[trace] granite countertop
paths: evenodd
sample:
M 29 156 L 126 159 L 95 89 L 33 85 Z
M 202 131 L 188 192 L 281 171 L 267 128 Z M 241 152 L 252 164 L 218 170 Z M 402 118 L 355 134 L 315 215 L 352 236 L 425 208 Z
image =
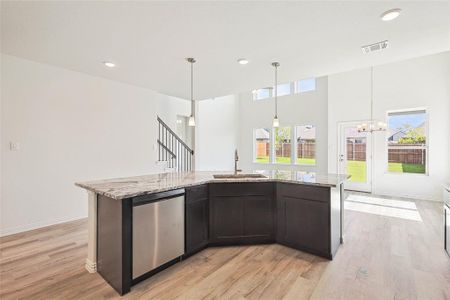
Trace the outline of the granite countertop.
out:
M 258 170 L 242 173 L 260 173 L 266 176 L 265 178 L 242 178 L 214 179 L 213 174 L 232 174 L 232 172 L 215 171 L 175 172 L 155 174 L 122 178 L 98 180 L 86 182 L 77 182 L 76 185 L 90 191 L 118 200 L 131 197 L 155 193 L 207 183 L 222 182 L 284 182 L 329 187 L 335 187 L 347 179 L 348 175 L 328 174 L 317 174 L 313 172 L 307 172 L 284 170 Z

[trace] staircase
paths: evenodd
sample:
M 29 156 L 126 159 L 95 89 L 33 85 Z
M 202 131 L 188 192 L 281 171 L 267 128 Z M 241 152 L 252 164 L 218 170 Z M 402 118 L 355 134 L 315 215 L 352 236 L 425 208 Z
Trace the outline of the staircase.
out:
M 158 124 L 158 162 L 166 162 L 167 168 L 177 172 L 186 171 L 190 171 L 193 169 L 193 165 L 194 151 L 158 116 L 157 118 Z

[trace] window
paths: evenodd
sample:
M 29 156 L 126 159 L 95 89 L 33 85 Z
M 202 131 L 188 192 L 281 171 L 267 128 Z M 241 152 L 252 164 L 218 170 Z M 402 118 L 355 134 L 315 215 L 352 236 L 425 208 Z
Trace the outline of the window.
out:
M 260 100 L 272 97 L 272 92 L 271 88 L 262 88 L 253 91 L 253 100 Z
M 305 79 L 293 82 L 285 83 L 277 85 L 277 96 L 283 96 L 290 95 L 296 93 L 301 93 L 310 91 L 314 91 L 316 88 L 316 78 L 308 78 L 310 79 Z M 273 97 L 274 95 L 274 87 L 268 87 L 264 88 L 253 90 L 253 100 L 261 100 Z
M 292 147 L 291 140 L 291 127 L 280 127 L 274 129 L 275 141 L 275 158 L 276 163 L 283 163 L 290 164 L 291 162 L 291 151 Z
M 269 163 L 270 161 L 270 129 L 264 128 L 254 129 L 254 137 L 255 145 L 254 143 L 255 158 L 255 162 L 258 163 Z
M 426 170 L 427 158 L 427 115 L 425 110 L 408 110 L 410 111 L 392 112 L 388 112 L 388 133 L 387 137 L 388 151 L 388 171 L 398 173 L 415 173 L 424 174 L 428 171 Z
M 297 81 L 296 81 L 295 85 L 295 89 L 296 93 L 301 93 L 310 91 L 314 91 L 316 88 L 316 82 L 315 78 L 308 78 L 310 79 L 305 79 Z
M 315 165 L 316 163 L 315 155 L 316 139 L 316 130 L 315 126 L 311 125 L 304 125 L 300 126 L 295 126 L 296 140 L 296 163 L 304 165 Z
M 280 96 L 290 95 L 291 93 L 291 83 L 287 83 L 283 84 L 278 84 L 277 87 L 277 95 Z
M 302 125 L 300 126 L 273 128 L 274 129 L 262 128 L 254 129 L 253 133 L 254 147 L 254 163 L 269 163 L 297 165 L 316 165 L 316 127 L 313 125 Z

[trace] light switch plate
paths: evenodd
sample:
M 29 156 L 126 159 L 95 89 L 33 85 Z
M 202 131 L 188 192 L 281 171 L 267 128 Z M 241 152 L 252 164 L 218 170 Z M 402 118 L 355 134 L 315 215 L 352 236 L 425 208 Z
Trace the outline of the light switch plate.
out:
M 16 151 L 20 150 L 20 143 L 16 142 L 10 142 L 10 150 L 12 151 Z

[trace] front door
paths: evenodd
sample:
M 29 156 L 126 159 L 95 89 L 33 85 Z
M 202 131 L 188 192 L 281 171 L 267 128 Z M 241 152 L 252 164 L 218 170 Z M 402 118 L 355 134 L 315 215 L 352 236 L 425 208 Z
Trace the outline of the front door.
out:
M 357 126 L 358 122 L 346 122 L 340 124 L 339 131 L 339 155 L 338 159 L 339 173 L 351 175 L 351 176 L 344 185 L 344 189 L 366 192 L 371 192 L 371 134 L 366 132 L 362 133 L 358 133 Z

